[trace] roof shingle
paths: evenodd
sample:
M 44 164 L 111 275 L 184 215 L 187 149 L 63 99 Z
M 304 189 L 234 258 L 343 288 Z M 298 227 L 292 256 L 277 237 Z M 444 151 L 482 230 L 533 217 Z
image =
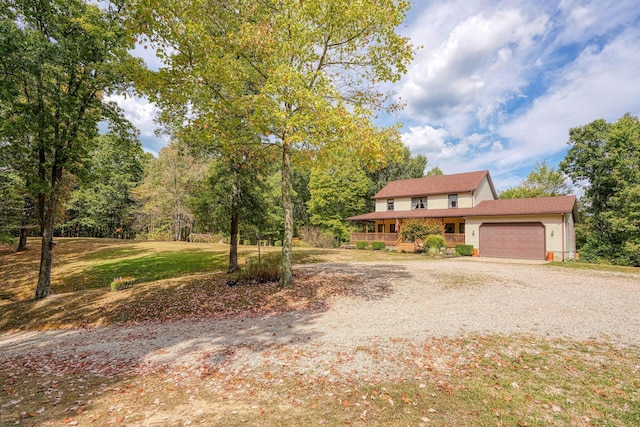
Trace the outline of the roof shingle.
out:
M 394 181 L 390 182 L 377 193 L 373 198 L 389 198 L 400 197 L 421 196 L 439 194 L 471 192 L 477 189 L 485 176 L 488 176 L 488 170 L 474 172 L 409 179 Z

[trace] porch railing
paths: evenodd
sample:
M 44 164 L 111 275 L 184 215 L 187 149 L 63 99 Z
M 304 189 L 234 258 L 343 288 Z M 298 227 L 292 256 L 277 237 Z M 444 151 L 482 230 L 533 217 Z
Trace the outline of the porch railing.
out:
M 384 241 L 387 246 L 395 246 L 402 241 L 398 233 L 365 233 L 359 232 L 350 234 L 350 242 L 354 243 L 358 241 L 365 241 L 369 242 L 378 241 Z M 448 247 L 455 247 L 456 244 L 465 244 L 465 234 L 443 234 Z M 406 243 L 412 243 L 411 241 Z
M 384 241 L 386 245 L 395 246 L 398 234 L 396 233 L 363 233 L 360 232 L 356 233 L 350 233 L 350 242 L 354 243 L 358 241 L 365 241 L 369 242 L 378 241 Z

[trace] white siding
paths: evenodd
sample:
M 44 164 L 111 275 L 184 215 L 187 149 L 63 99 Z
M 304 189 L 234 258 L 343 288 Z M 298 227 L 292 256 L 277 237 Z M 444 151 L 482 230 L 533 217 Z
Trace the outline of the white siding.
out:
M 472 208 L 473 206 L 473 198 L 471 193 L 459 193 L 458 196 L 458 207 L 461 208 Z
M 495 200 L 493 193 L 489 184 L 486 175 L 481 182 L 477 190 L 475 191 L 474 196 L 473 206 L 477 206 L 480 202 L 488 200 Z
M 432 195 L 428 196 L 428 202 L 427 206 L 429 210 L 436 209 L 447 209 L 448 207 L 448 194 L 445 194 L 441 195 Z
M 396 198 L 395 201 L 395 211 L 406 211 L 411 210 L 411 199 L 410 197 L 408 198 Z
M 387 211 L 387 199 L 376 199 L 376 204 L 375 211 L 378 212 L 383 212 Z

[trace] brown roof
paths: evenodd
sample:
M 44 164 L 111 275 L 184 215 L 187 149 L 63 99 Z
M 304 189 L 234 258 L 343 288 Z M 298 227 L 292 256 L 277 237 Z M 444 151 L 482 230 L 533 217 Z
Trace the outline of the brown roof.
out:
M 394 181 L 390 182 L 377 193 L 373 198 L 387 198 L 417 196 L 454 193 L 471 192 L 477 189 L 484 178 L 486 176 L 493 190 L 493 185 L 487 170 L 481 171 L 447 175 L 425 177 Z
M 471 208 L 432 209 L 401 211 L 395 211 L 373 212 L 348 218 L 353 221 L 368 221 L 385 219 L 416 218 L 470 217 L 483 216 L 504 216 L 573 213 L 575 221 L 578 221 L 577 205 L 575 196 L 558 196 L 549 197 L 518 199 L 507 199 L 484 201 L 480 203 L 475 207 Z

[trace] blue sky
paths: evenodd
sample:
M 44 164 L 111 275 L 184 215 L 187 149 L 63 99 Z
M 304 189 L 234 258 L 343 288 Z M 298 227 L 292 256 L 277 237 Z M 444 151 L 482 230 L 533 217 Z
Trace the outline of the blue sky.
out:
M 389 88 L 406 104 L 405 109 L 393 116 L 381 117 L 381 123 L 403 122 L 403 140 L 414 154 L 426 154 L 429 167 L 439 166 L 446 174 L 484 169 L 490 170 L 498 191 L 518 184 L 540 160 L 555 167 L 566 153 L 569 129 L 601 118 L 613 122 L 627 112 L 640 117 L 640 0 L 605 1 L 455 0 L 415 1 L 406 23 L 398 30 L 409 37 L 418 49 L 414 60 L 403 80 Z M 156 154 L 168 139 L 153 135 L 155 107 L 140 99 L 114 97 L 125 110 L 128 117 L 140 130 L 144 148 Z M 154 69 L 159 65 L 150 51 L 141 48 L 137 51 Z

